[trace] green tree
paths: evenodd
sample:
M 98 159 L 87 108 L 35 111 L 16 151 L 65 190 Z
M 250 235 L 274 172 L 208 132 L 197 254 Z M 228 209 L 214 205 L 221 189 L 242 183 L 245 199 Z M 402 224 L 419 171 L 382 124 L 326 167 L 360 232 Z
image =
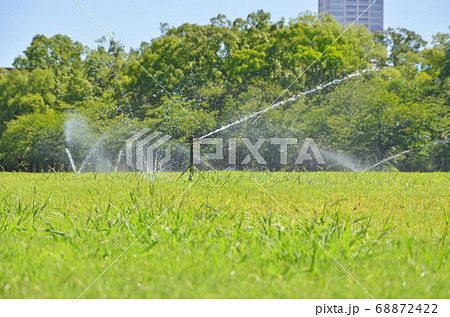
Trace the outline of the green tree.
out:
M 398 66 L 401 61 L 401 54 L 412 52 L 417 53 L 424 48 L 427 43 L 420 35 L 410 30 L 403 28 L 399 28 L 395 29 L 389 28 L 382 32 L 379 31 L 375 33 L 375 38 L 376 42 L 381 43 L 388 48 L 389 55 L 388 59 L 394 66 Z
M 38 113 L 27 114 L 19 117 L 7 123 L 0 142 L 0 163 L 6 170 L 15 170 L 20 169 L 30 171 L 48 170 L 51 168 L 59 169 L 68 163 L 64 149 L 63 124 L 65 116 L 57 113 L 52 110 L 46 114 Z

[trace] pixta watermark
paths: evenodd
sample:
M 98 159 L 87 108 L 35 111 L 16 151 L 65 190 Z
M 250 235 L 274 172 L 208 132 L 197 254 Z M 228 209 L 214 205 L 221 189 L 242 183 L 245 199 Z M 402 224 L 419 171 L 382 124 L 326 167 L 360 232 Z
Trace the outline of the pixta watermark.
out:
M 308 138 L 301 143 L 295 138 L 258 138 L 252 141 L 248 138 L 202 138 L 195 139 L 191 145 L 193 148 L 193 164 L 200 164 L 206 160 L 207 162 L 218 161 L 227 162 L 228 166 L 247 165 L 253 161 L 260 165 L 268 165 L 267 160 L 264 156 L 267 151 L 261 151 L 262 147 L 268 144 L 272 146 L 278 147 L 279 153 L 278 159 L 279 164 L 284 165 L 288 164 L 288 151 L 289 147 L 296 147 L 298 151 L 295 157 L 295 165 L 302 165 L 309 161 L 318 165 L 324 165 L 326 164 L 317 146 L 312 138 Z M 163 135 L 159 132 L 153 132 L 149 129 L 143 129 L 127 140 L 126 145 L 126 164 L 130 167 L 142 171 L 154 171 L 155 167 L 162 168 L 164 164 L 169 163 L 171 159 L 171 148 L 167 142 L 170 140 L 170 136 Z M 164 156 L 156 161 L 155 150 L 161 150 L 164 144 Z M 239 159 L 237 154 L 238 150 L 237 142 L 242 142 L 239 150 L 244 158 Z

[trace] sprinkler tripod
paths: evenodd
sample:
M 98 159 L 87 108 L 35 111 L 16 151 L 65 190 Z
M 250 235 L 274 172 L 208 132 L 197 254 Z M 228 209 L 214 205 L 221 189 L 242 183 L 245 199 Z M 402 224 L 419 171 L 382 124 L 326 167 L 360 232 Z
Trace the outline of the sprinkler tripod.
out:
M 195 171 L 196 171 L 204 178 L 205 178 L 201 172 L 195 167 L 194 162 L 194 141 L 196 140 L 192 135 L 187 137 L 187 142 L 189 143 L 190 147 L 190 160 L 189 164 L 185 170 L 182 173 L 178 179 L 180 179 L 188 170 L 189 172 L 189 180 L 190 182 L 193 178 Z

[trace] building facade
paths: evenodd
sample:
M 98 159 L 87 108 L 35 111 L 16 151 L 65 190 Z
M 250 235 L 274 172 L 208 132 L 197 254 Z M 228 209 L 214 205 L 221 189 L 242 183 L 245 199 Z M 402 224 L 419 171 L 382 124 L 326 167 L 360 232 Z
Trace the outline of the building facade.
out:
M 370 32 L 381 31 L 383 30 L 384 0 L 377 0 L 372 6 L 373 0 L 319 0 L 319 13 L 327 12 L 333 15 L 336 20 L 344 26 L 355 22 L 355 25 L 363 25 L 367 27 Z M 356 22 L 354 21 L 362 14 L 363 14 Z M 369 8 L 366 12 L 363 11 Z

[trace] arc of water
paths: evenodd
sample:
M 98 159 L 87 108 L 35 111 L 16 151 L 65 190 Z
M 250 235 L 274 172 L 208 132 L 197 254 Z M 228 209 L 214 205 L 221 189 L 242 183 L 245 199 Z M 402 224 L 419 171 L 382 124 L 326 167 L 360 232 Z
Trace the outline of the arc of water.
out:
M 119 151 L 115 167 L 115 169 L 114 167 L 115 171 L 117 171 L 122 157 L 123 155 L 123 149 L 119 149 L 121 150 Z
M 103 136 L 101 136 L 91 149 L 88 154 L 84 159 L 80 168 L 77 173 L 78 174 L 79 174 L 84 170 L 85 166 L 86 165 L 88 161 L 91 157 L 98 149 L 98 147 L 102 141 L 103 140 Z
M 408 150 L 406 150 L 402 152 L 385 159 L 369 167 L 362 171 L 362 172 L 366 172 L 371 170 L 376 167 L 382 164 L 392 160 L 402 155 L 409 153 L 412 149 Z M 430 146 L 438 144 L 448 143 L 450 140 L 450 138 L 446 138 L 444 139 L 435 141 L 427 144 L 421 147 L 419 147 L 420 149 L 429 147 Z
M 343 153 L 341 153 L 320 149 L 320 153 L 323 155 L 327 158 L 347 168 L 353 172 L 361 172 L 362 170 L 360 166 L 358 166 L 358 163 L 352 158 Z
M 74 161 L 70 152 L 69 149 L 65 148 L 65 150 L 67 154 L 72 168 L 75 173 L 76 174 L 78 175 Z
M 406 154 L 410 152 L 410 150 L 407 150 L 392 156 L 377 163 L 362 171 L 363 172 L 369 171 L 370 170 L 382 164 L 398 157 L 402 155 Z
M 359 76 L 367 72 L 376 71 L 379 69 L 375 68 L 373 69 L 366 69 L 349 75 L 341 79 L 337 79 L 331 82 L 325 84 L 321 86 L 318 86 L 311 90 L 303 92 L 298 95 L 295 95 L 289 98 L 282 101 L 276 103 L 262 110 L 256 112 L 236 121 L 215 130 L 207 134 L 200 137 L 199 139 L 202 139 L 208 137 L 217 133 L 225 130 L 233 126 L 241 123 L 257 116 L 259 116 L 272 109 L 280 106 L 288 102 L 293 101 L 303 96 L 322 90 L 327 87 L 333 85 L 338 84 L 351 78 Z

